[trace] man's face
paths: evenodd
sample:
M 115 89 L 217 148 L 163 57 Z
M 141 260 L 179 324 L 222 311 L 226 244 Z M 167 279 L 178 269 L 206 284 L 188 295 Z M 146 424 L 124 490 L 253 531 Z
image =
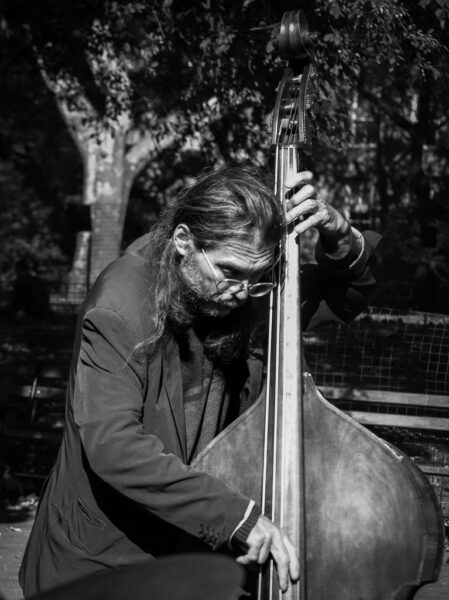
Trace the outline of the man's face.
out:
M 228 241 L 206 251 L 206 256 L 201 250 L 193 249 L 181 259 L 181 268 L 187 282 L 191 284 L 202 297 L 204 302 L 203 311 L 207 317 L 225 317 L 234 309 L 239 307 L 246 303 L 248 298 L 248 285 L 267 279 L 270 268 L 273 262 L 274 249 L 264 245 L 259 235 L 254 235 L 245 240 L 236 239 Z M 217 282 L 225 279 L 232 279 L 244 283 L 242 290 L 237 286 L 231 286 L 221 291 L 217 291 Z

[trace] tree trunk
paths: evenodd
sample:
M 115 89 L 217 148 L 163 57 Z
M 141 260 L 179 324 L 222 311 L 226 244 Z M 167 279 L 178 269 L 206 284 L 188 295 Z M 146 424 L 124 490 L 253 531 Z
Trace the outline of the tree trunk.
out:
M 66 293 L 66 298 L 72 302 L 78 303 L 82 302 L 89 286 L 90 261 L 91 231 L 78 231 L 76 237 L 76 241 L 73 260 L 71 269 L 68 275 L 68 283 Z
M 96 22 L 93 27 L 99 46 L 93 55 L 87 48 L 85 58 L 91 69 L 93 80 L 101 82 L 105 87 L 105 113 L 100 115 L 89 99 L 89 95 L 81 82 L 70 72 L 62 72 L 55 76 L 47 71 L 43 55 L 35 48 L 37 61 L 43 78 L 48 88 L 54 95 L 59 110 L 83 159 L 84 168 L 83 205 L 90 207 L 91 230 L 78 232 L 72 267 L 68 277 L 69 297 L 83 295 L 104 268 L 120 255 L 123 227 L 131 186 L 136 176 L 147 163 L 151 154 L 172 144 L 176 136 L 172 132 L 157 140 L 153 132 L 141 133 L 136 130 L 132 136 L 132 118 L 130 109 L 132 85 L 123 62 L 116 56 L 107 27 Z
M 152 155 L 178 143 L 177 135 L 170 133 L 158 140 L 150 133 L 141 136 L 129 149 L 127 141 L 131 129 L 129 120 L 122 118 L 103 128 L 100 133 L 97 125 L 95 134 L 86 137 L 83 145 L 84 175 L 83 204 L 90 207 L 91 223 L 91 232 L 78 232 L 77 246 L 69 279 L 72 290 L 87 290 L 105 267 L 120 255 L 123 230 L 131 188 L 135 179 Z
M 432 213 L 432 204 L 430 201 L 430 189 L 429 180 L 424 167 L 424 147 L 429 127 L 430 82 L 425 80 L 422 84 L 418 98 L 416 116 L 416 122 L 412 130 L 411 142 L 410 179 L 410 194 L 413 204 L 417 210 L 422 228 L 427 228 L 431 222 L 434 215 Z
M 130 185 L 129 179 L 132 175 L 127 168 L 125 150 L 126 128 L 105 129 L 89 140 L 84 163 L 84 179 L 83 204 L 90 206 L 92 228 L 90 232 L 82 231 L 78 233 L 75 253 L 72 269 L 69 275 L 70 293 L 79 293 L 82 287 L 86 290 L 95 280 L 105 267 L 119 256 L 121 248 L 122 232 L 129 197 Z
M 123 226 L 129 198 L 128 172 L 126 166 L 125 145 L 126 131 L 117 129 L 113 132 L 104 132 L 98 145 L 98 159 L 95 166 L 96 196 L 95 200 L 91 205 L 91 214 L 92 226 L 89 283 L 91 285 L 105 267 L 120 255 Z

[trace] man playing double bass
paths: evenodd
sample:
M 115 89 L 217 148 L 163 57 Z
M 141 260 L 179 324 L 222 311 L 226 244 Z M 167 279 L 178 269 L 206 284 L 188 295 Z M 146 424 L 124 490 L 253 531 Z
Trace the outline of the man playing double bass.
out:
M 213 549 L 230 547 L 241 564 L 263 563 L 270 555 L 275 561 L 282 590 L 299 577 L 297 550 L 280 527 L 262 515 L 255 499 L 241 495 L 216 478 L 189 466 L 200 451 L 257 397 L 262 386 L 252 351 L 264 321 L 265 299 L 276 284 L 272 270 L 288 223 L 291 236 L 314 227 L 319 231 L 315 264 L 304 269 L 302 287 L 304 321 L 318 323 L 321 313 L 346 322 L 363 309 L 374 283 L 369 263 L 378 236 L 359 233 L 315 191 L 311 172 L 301 172 L 286 182 L 290 192 L 284 209 L 256 171 L 240 167 L 227 167 L 203 175 L 167 209 L 154 229 L 131 245 L 123 255 L 104 270 L 88 294 L 79 317 L 68 389 L 65 432 L 57 461 L 45 485 L 20 572 L 20 581 L 26 597 L 94 572 L 132 564 L 147 559 L 186 550 L 186 539 L 201 541 Z

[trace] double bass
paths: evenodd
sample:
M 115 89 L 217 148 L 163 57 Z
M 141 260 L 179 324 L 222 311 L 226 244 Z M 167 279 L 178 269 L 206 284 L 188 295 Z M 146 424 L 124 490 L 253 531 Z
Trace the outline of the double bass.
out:
M 443 529 L 438 502 L 428 479 L 403 453 L 378 437 L 325 400 L 316 387 L 303 361 L 301 315 L 300 247 L 294 235 L 286 233 L 279 268 L 281 282 L 271 294 L 269 312 L 269 335 L 265 388 L 258 400 L 206 447 L 195 460 L 194 468 L 211 473 L 260 504 L 265 515 L 283 528 L 300 553 L 301 578 L 283 594 L 279 589 L 275 568 L 271 560 L 249 579 L 250 598 L 265 600 L 280 598 L 291 600 L 410 600 L 421 585 L 436 579 L 442 561 Z M 272 142 L 275 153 L 275 193 L 281 202 L 285 202 L 287 177 L 303 168 L 304 154 L 310 152 L 312 133 L 311 114 L 316 85 L 311 37 L 303 11 L 290 11 L 284 14 L 277 43 L 281 55 L 289 61 L 279 86 L 273 115 Z

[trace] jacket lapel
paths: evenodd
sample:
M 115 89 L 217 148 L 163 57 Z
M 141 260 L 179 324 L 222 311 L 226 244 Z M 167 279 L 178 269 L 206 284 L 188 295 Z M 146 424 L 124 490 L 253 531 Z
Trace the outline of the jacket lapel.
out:
M 171 338 L 164 347 L 163 352 L 164 357 L 162 379 L 170 406 L 184 462 L 187 460 L 187 450 L 184 409 L 181 369 L 179 354 L 177 347 L 174 341 Z

